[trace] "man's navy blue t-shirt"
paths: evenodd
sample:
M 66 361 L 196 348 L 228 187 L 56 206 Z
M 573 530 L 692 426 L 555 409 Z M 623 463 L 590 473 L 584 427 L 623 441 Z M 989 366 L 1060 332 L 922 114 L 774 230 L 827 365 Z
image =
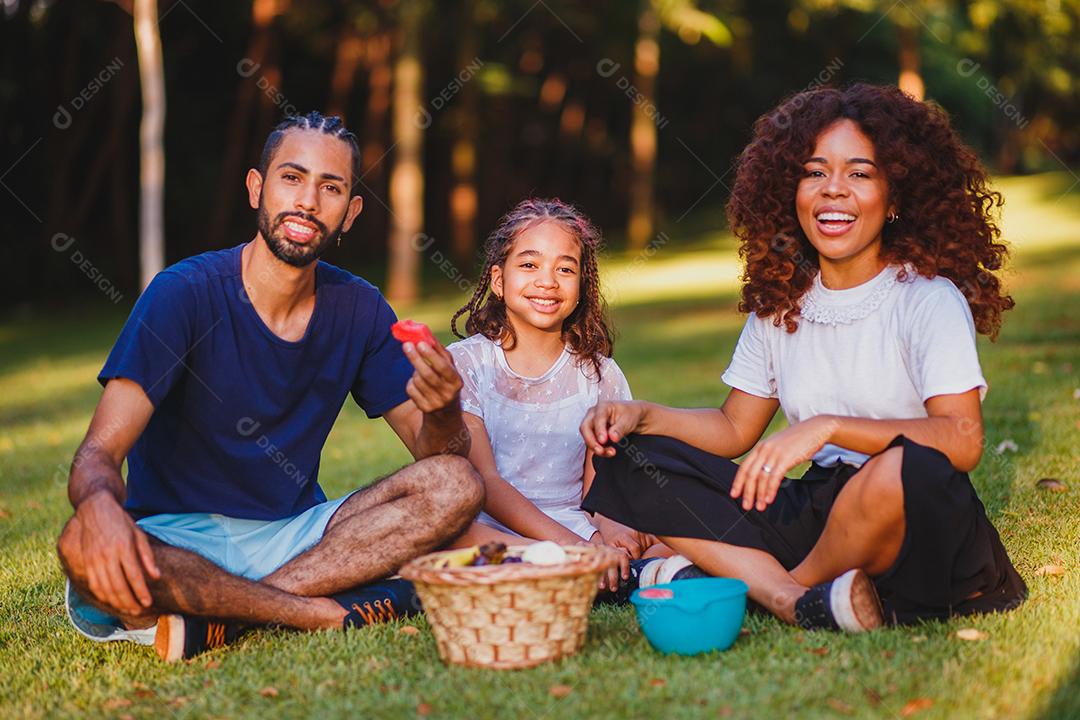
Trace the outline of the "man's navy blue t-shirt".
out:
M 241 278 L 241 246 L 191 257 L 159 273 L 141 295 L 98 377 L 103 385 L 113 378 L 128 378 L 141 386 L 155 407 L 148 425 L 129 454 L 126 509 L 137 517 L 161 513 L 215 512 L 233 517 L 270 520 L 293 516 L 327 499 L 317 481 L 321 449 L 349 392 L 370 417 L 376 417 L 407 400 L 405 387 L 414 370 L 389 330 L 397 318 L 376 287 L 323 261 L 316 265 L 316 303 L 305 336 L 295 343 L 280 339 L 264 324 L 249 300 Z

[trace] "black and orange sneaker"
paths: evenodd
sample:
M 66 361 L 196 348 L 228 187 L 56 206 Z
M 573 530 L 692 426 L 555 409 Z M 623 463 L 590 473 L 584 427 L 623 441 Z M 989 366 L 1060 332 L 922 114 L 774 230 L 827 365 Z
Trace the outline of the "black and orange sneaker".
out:
M 331 597 L 349 612 L 342 623 L 344 628 L 359 627 L 411 616 L 422 612 L 422 607 L 412 582 L 399 578 L 393 578 L 358 587 Z
M 166 662 L 173 662 L 189 659 L 203 653 L 231 643 L 241 634 L 242 626 L 236 623 L 230 623 L 201 617 L 171 614 L 159 616 L 154 644 L 158 656 Z

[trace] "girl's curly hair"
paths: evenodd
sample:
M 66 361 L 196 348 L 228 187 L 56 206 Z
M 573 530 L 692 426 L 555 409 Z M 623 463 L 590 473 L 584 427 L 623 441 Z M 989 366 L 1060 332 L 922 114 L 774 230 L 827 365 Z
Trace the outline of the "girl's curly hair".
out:
M 952 281 L 967 298 L 977 331 L 996 339 L 1003 312 L 1015 306 L 995 272 L 1001 269 L 1008 255 L 995 220 L 1003 196 L 990 189 L 988 175 L 973 151 L 962 143 L 941 106 L 911 98 L 896 87 L 856 84 L 845 89 L 819 88 L 793 95 L 756 121 L 752 139 L 739 157 L 735 182 L 727 207 L 730 226 L 741 242 L 739 253 L 745 263 L 740 311 L 769 317 L 792 333 L 797 329 L 802 295 L 809 289 L 819 268 L 818 255 L 800 226 L 795 209 L 796 191 L 819 134 L 841 119 L 852 119 L 874 144 L 877 164 L 883 169 L 900 218 L 884 226 L 881 256 L 888 264 L 910 264 L 918 274 L 930 278 L 940 275 Z
M 490 292 L 492 268 L 497 265 L 504 268 L 514 241 L 522 232 L 543 222 L 556 223 L 577 239 L 581 250 L 579 303 L 563 323 L 561 334 L 580 364 L 590 361 L 599 379 L 602 359 L 611 356 L 613 349 L 613 337 L 607 317 L 607 307 L 600 288 L 598 272 L 598 255 L 602 245 L 601 233 L 578 209 L 558 199 L 530 198 L 522 201 L 503 217 L 485 242 L 483 269 L 471 299 L 455 313 L 451 321 L 451 329 L 457 337 L 466 337 L 458 331 L 456 323 L 459 317 L 468 313 L 464 328 L 470 335 L 479 333 L 494 341 L 502 341 L 504 348 L 511 349 L 516 342 L 516 335 L 506 316 L 506 308 L 502 299 Z

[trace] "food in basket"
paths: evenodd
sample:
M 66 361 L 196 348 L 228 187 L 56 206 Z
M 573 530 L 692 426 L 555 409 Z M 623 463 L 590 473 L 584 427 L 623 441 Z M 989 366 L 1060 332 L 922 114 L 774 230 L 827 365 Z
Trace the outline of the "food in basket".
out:
M 442 568 L 463 567 L 471 565 L 473 561 L 479 554 L 479 546 L 475 546 L 449 552 L 443 557 L 439 561 L 436 567 L 442 569 Z
M 567 561 L 567 553 L 560 545 L 552 541 L 541 541 L 533 544 L 526 547 L 521 556 L 523 561 L 529 563 L 539 565 L 556 565 Z
M 440 559 L 436 567 L 442 569 L 460 567 L 469 567 L 524 563 L 539 565 L 553 565 L 567 562 L 568 556 L 562 547 L 551 541 L 542 541 L 527 546 L 522 550 L 508 552 L 505 543 L 492 542 L 479 546 L 474 546 L 450 552 Z

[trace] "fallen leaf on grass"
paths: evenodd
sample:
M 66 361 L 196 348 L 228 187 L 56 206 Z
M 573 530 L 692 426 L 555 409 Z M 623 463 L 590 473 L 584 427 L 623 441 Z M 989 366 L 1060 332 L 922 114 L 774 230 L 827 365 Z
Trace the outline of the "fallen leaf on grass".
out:
M 132 705 L 133 701 L 127 698 L 112 698 L 102 703 L 105 710 L 114 710 Z
M 118 720 L 135 720 L 134 716 L 126 713 L 119 716 Z
M 989 636 L 986 632 L 973 628 L 964 628 L 956 632 L 956 637 L 963 640 L 970 641 L 979 641 L 987 639 Z
M 11 513 L 5 509 L 4 508 L 0 508 L 0 519 L 8 519 L 11 517 Z
M 186 696 L 179 696 L 172 699 L 168 704 L 173 707 L 178 708 L 182 707 L 189 702 L 189 698 Z
M 423 717 L 429 716 L 432 712 L 433 708 L 430 704 L 421 702 L 417 707 L 416 710 L 417 715 Z
M 865 688 L 864 693 L 869 703 L 875 707 L 880 704 L 883 698 L 881 694 L 872 688 Z
M 664 687 L 666 684 L 666 680 L 659 678 L 652 678 L 649 680 L 649 684 L 654 687 Z
M 549 688 L 549 694 L 554 697 L 558 698 L 562 698 L 567 696 L 573 692 L 573 688 L 566 685 L 554 685 Z
M 927 641 L 928 637 L 924 635 L 918 635 L 911 637 L 911 641 L 915 643 L 921 643 Z
M 221 662 L 216 659 L 211 659 L 206 662 L 205 667 L 207 669 L 216 669 L 221 666 Z
M 921 697 L 912 700 L 905 704 L 899 713 L 903 717 L 909 717 L 934 705 L 934 700 L 929 698 Z
M 817 655 L 822 656 L 829 654 L 829 648 L 826 646 L 819 647 L 807 648 L 807 652 Z
M 1060 576 L 1066 574 L 1066 569 L 1064 566 L 1056 564 L 1048 564 L 1037 569 L 1034 574 L 1037 576 Z
M 1080 400 L 1080 388 L 1075 388 L 1072 395 L 1074 400 Z
M 399 632 L 400 634 L 409 635 L 416 635 L 420 633 L 419 629 L 414 626 L 407 626 L 400 627 Z
M 1015 441 L 1010 438 L 1002 441 L 996 446 L 995 451 L 996 454 L 1000 455 L 1007 451 L 1017 452 L 1019 448 Z
M 1041 490 L 1049 491 L 1059 493 L 1068 491 L 1068 486 L 1056 478 L 1051 478 L 1042 478 L 1036 482 L 1036 487 Z
M 828 698 L 825 703 L 835 711 L 848 716 L 854 712 L 854 708 L 850 705 L 836 698 Z
M 271 686 L 263 687 L 259 692 L 259 694 L 264 697 L 276 697 L 280 695 L 279 691 L 275 687 Z
M 154 690 L 148 687 L 144 686 L 136 689 L 135 692 L 135 696 L 141 699 L 144 699 L 154 697 L 156 694 Z

